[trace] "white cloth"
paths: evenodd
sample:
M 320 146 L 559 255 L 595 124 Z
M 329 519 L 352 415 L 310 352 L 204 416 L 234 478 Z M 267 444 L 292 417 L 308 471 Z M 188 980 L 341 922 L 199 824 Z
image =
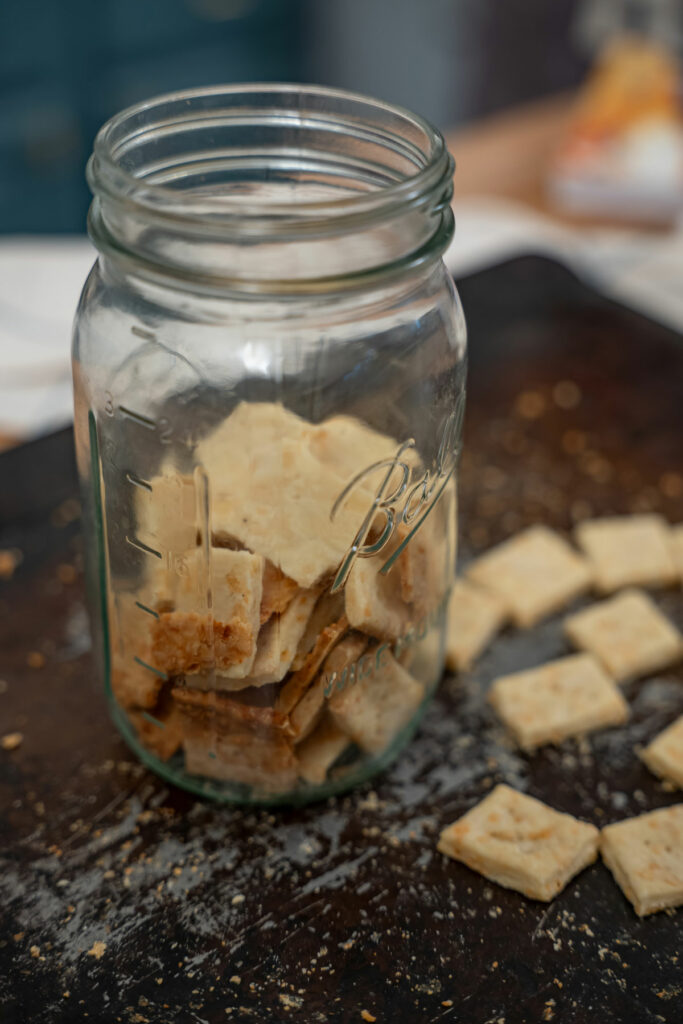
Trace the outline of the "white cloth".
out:
M 6 237 L 0 240 L 0 433 L 28 438 L 68 424 L 72 416 L 70 345 L 72 321 L 82 287 L 96 254 L 87 239 L 78 237 Z M 456 279 L 511 257 L 528 253 L 545 254 L 563 261 L 574 271 L 603 292 L 683 333 L 683 227 L 669 236 L 657 236 L 632 230 L 578 229 L 564 227 L 516 203 L 487 197 L 460 199 L 455 198 L 456 236 L 445 258 Z

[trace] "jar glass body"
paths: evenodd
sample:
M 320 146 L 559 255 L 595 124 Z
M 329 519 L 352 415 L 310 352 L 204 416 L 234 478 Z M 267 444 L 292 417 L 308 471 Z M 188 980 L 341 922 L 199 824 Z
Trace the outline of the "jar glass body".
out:
M 338 792 L 365 779 L 391 761 L 417 726 L 443 671 L 446 606 L 454 574 L 456 539 L 456 479 L 465 387 L 465 328 L 457 294 L 439 257 L 343 287 L 300 284 L 286 295 L 261 281 L 256 289 L 197 287 L 189 275 L 152 273 L 104 246 L 81 297 L 74 333 L 75 436 L 82 488 L 93 633 L 108 701 L 117 725 L 142 760 L 164 777 L 195 792 L 234 802 L 297 802 Z

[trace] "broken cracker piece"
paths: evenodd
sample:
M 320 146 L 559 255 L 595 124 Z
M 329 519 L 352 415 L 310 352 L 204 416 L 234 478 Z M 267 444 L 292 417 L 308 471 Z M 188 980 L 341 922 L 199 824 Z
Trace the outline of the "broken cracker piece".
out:
M 674 582 L 677 577 L 676 567 L 672 556 L 668 524 L 661 516 L 653 514 L 608 517 L 581 522 L 575 529 L 576 540 L 585 553 L 592 567 L 595 585 L 601 593 L 610 593 L 625 586 L 665 586 Z
M 536 668 L 500 677 L 494 681 L 488 699 L 498 715 L 524 750 L 532 750 L 546 743 L 559 743 L 566 738 L 609 726 L 623 723 L 629 715 L 628 705 L 616 685 L 591 654 L 579 654 L 555 660 Z
M 601 855 L 623 892 L 633 905 L 637 915 L 642 917 L 666 908 L 678 906 L 683 903 L 683 803 L 648 813 L 606 827 L 602 830 L 600 844 Z
M 317 678 L 305 693 L 290 713 L 290 722 L 298 742 L 306 737 L 316 724 L 323 711 L 326 693 L 331 679 L 338 679 L 348 674 L 349 669 L 361 656 L 368 646 L 367 636 L 357 633 L 350 633 L 335 646 L 323 663 Z
M 247 784 L 268 793 L 286 792 L 295 786 L 298 773 L 287 717 L 268 707 L 258 707 L 239 703 L 221 694 L 196 692 L 177 686 L 172 692 L 182 716 L 183 740 L 187 772 L 216 779 Z
M 214 667 L 224 675 L 242 679 L 250 673 L 255 659 L 260 625 L 260 609 L 262 590 L 263 558 L 246 551 L 217 548 L 211 549 L 210 566 L 206 564 L 203 549 L 196 548 L 184 555 L 181 572 L 173 573 L 169 585 L 172 595 L 173 610 L 160 612 L 151 625 L 153 663 L 169 674 L 201 672 Z
M 331 767 L 349 745 L 349 738 L 337 725 L 333 718 L 328 715 L 323 718 L 316 728 L 296 749 L 300 777 L 311 784 L 320 784 L 324 782 Z
M 550 808 L 540 801 L 517 792 L 507 785 L 500 784 L 481 802 L 441 833 L 437 849 L 448 856 L 461 861 L 490 880 L 535 899 L 549 901 L 564 889 L 569 880 L 597 858 L 599 830 L 592 825 Z
M 458 579 L 454 585 L 448 608 L 446 655 L 446 662 L 449 669 L 456 671 L 466 671 L 480 655 L 505 621 L 506 613 L 503 603 L 494 593 L 468 581 Z
M 338 726 L 364 750 L 375 754 L 383 751 L 413 717 L 424 696 L 423 686 L 403 669 L 389 652 L 388 646 L 372 646 L 358 662 L 353 680 L 349 674 L 346 687 L 333 693 L 329 701 L 329 707 Z
M 652 772 L 659 777 L 674 783 L 678 788 L 683 789 L 683 715 L 682 715 L 654 738 L 645 749 L 640 752 L 640 757 Z
M 590 587 L 592 576 L 587 561 L 580 556 L 555 532 L 544 526 L 533 526 L 499 545 L 473 562 L 466 571 L 467 578 L 489 590 L 498 597 L 517 625 L 524 627 L 531 626 L 546 616 L 555 612 Z
M 313 649 L 323 629 L 333 623 L 341 619 L 344 614 L 344 595 L 342 591 L 332 594 L 326 591 L 319 598 L 309 619 L 304 632 L 298 645 L 296 654 L 291 667 L 295 672 L 303 667 L 309 654 Z
M 299 589 L 298 584 L 273 565 L 269 560 L 265 559 L 264 564 L 262 586 L 262 593 L 260 609 L 260 621 L 262 625 L 269 620 L 272 615 L 284 612 Z
M 320 634 L 313 648 L 309 653 L 302 667 L 291 675 L 285 684 L 278 698 L 277 707 L 286 712 L 290 712 L 301 699 L 310 686 L 325 659 L 332 650 L 335 645 L 347 631 L 349 626 L 347 618 L 343 615 L 340 620 L 325 627 Z
M 345 602 L 346 614 L 351 626 L 380 640 L 395 639 L 406 631 L 412 617 L 411 609 L 401 597 L 401 580 L 397 565 L 384 574 L 380 571 L 386 560 L 382 555 L 356 559 L 345 587 Z
M 299 591 L 281 615 L 275 615 L 262 627 L 258 639 L 256 656 L 252 667 L 251 686 L 281 681 L 290 669 L 300 642 L 318 597 L 319 591 L 315 589 Z
M 679 659 L 682 651 L 681 635 L 644 592 L 632 588 L 567 617 L 564 624 L 566 634 L 575 646 L 595 655 L 611 675 L 620 682 L 639 677 L 666 667 Z

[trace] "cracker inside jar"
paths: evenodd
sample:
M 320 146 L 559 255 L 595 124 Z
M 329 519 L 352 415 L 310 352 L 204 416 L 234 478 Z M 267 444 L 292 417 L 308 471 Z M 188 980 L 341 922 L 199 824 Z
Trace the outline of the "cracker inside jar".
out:
M 138 589 L 117 596 L 117 615 L 125 608 L 113 654 L 113 689 L 143 745 L 157 757 L 183 759 L 186 773 L 247 788 L 268 797 L 351 777 L 368 762 L 384 755 L 410 726 L 441 672 L 441 637 L 455 558 L 455 487 L 452 478 L 437 481 L 440 497 L 423 511 L 417 486 L 407 516 L 393 520 L 376 502 L 379 487 L 395 492 L 401 472 L 412 482 L 427 477 L 414 448 L 400 454 L 405 468 L 392 477 L 399 442 L 348 416 L 335 416 L 315 426 L 274 403 L 242 404 L 196 447 L 203 475 L 181 476 L 174 483 L 168 466 L 159 473 L 161 501 L 157 510 L 153 500 L 157 479 L 141 497 L 136 519 L 140 540 L 163 555 L 143 572 Z M 208 480 L 208 502 L 201 493 L 202 479 Z M 368 527 L 360 545 L 357 538 L 364 523 Z

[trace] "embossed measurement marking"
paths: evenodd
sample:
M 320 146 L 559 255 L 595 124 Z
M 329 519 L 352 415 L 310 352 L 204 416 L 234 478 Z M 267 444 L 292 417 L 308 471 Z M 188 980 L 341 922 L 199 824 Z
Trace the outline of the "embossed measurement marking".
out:
M 142 659 L 136 655 L 135 655 L 133 660 L 142 667 L 148 670 L 163 680 L 167 681 L 169 677 L 166 673 L 150 665 Z
M 135 601 L 135 605 L 140 609 L 151 616 L 158 620 L 159 614 L 155 611 L 142 603 L 138 601 Z
M 132 538 L 126 535 L 125 539 L 128 544 L 147 554 L 151 555 L 161 560 L 163 557 L 162 553 L 134 537 Z
M 136 336 L 144 340 L 155 341 L 156 337 L 154 333 L 145 329 L 141 328 L 137 326 L 131 326 L 131 333 Z
M 147 492 L 152 492 L 153 489 L 150 483 L 142 478 L 128 471 L 125 475 L 128 482 L 137 487 L 149 491 Z
M 150 431 L 156 431 L 157 427 L 157 423 L 153 420 L 136 412 L 129 409 L 123 405 L 119 405 L 119 410 L 124 417 L 133 421 Z

